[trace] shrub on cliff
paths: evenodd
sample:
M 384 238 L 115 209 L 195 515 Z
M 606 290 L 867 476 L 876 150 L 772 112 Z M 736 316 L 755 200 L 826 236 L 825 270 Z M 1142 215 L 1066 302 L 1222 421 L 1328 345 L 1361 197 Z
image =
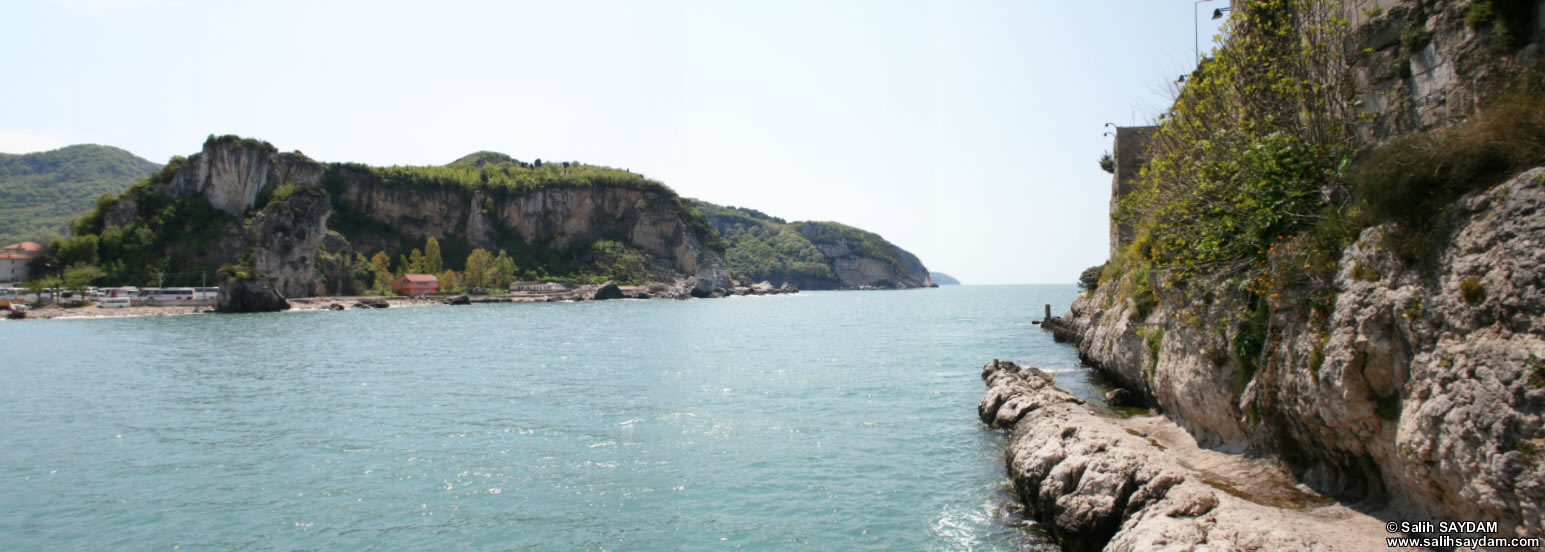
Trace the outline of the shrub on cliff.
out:
M 1081 274 L 1078 283 L 1080 288 L 1087 291 L 1094 291 L 1099 287 L 1101 276 L 1105 268 L 1105 263 L 1085 269 Z
M 1464 194 L 1488 187 L 1513 174 L 1545 163 L 1545 91 L 1525 91 L 1506 96 L 1485 108 L 1468 122 L 1441 130 L 1404 136 L 1371 153 L 1360 163 L 1354 179 L 1354 196 L 1369 224 L 1394 222 L 1398 229 L 1386 237 L 1385 245 L 1414 260 L 1432 260 L 1447 237 L 1452 220 L 1442 216 L 1442 211 Z
M 1121 204 L 1117 215 L 1148 236 L 1150 250 L 1141 257 L 1163 268 L 1180 271 L 1261 268 L 1273 242 L 1313 224 L 1324 205 L 1321 198 L 1341 185 L 1340 171 L 1351 150 L 1353 114 L 1342 98 L 1351 85 L 1341 43 L 1346 23 L 1338 17 L 1337 3 L 1329 0 L 1268 0 L 1237 6 L 1229 22 L 1231 38 L 1192 74 L 1174 106 L 1163 116 L 1151 145 L 1152 159 L 1142 172 L 1140 184 Z

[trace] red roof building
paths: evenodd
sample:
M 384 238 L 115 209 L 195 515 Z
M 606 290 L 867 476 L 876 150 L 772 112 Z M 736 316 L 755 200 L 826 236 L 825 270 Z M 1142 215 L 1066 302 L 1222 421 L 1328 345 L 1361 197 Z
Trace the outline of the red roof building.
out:
M 427 274 L 405 274 L 392 280 L 391 285 L 392 291 L 402 296 L 416 296 L 428 293 L 434 293 L 438 291 L 440 283 L 436 276 Z
M 34 256 L 42 250 L 42 246 L 36 242 L 26 241 L 27 242 L 14 243 L 0 248 L 0 251 L 7 253 L 22 253 L 30 256 Z

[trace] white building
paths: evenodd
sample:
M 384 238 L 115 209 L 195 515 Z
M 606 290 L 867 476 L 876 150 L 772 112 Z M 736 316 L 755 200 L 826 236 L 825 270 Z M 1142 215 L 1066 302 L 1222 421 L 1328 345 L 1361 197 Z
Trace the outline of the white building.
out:
M 518 292 L 522 291 L 536 293 L 545 293 L 566 291 L 567 287 L 562 284 L 551 282 L 522 281 L 510 283 L 509 292 Z
M 28 277 L 27 265 L 31 259 L 41 252 L 42 246 L 34 242 L 22 242 L 8 245 L 0 249 L 0 283 L 18 283 L 26 281 Z

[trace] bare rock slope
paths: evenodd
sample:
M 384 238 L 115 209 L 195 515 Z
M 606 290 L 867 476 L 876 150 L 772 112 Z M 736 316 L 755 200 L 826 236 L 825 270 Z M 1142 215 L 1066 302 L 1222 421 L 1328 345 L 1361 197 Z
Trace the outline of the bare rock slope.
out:
M 989 387 L 978 408 L 980 419 L 989 426 L 1013 429 L 1004 460 L 1016 493 L 1030 514 L 1043 524 L 1065 549 L 1074 551 L 1225 550 L 1364 550 L 1384 546 L 1383 522 L 1290 484 L 1285 469 L 1269 462 L 1202 450 L 1182 430 L 1157 417 L 1117 420 L 1055 386 L 1050 377 L 1037 369 L 994 360 L 983 368 L 983 377 Z
M 1198 282 L 1199 287 L 1218 291 L 1211 305 L 1200 305 L 1174 293 L 1164 295 L 1148 316 L 1107 286 L 1075 301 L 1069 314 L 1046 325 L 1058 338 L 1076 343 L 1084 360 L 1138 394 L 1205 444 L 1280 456 L 1292 465 L 1299 479 L 1326 492 L 1345 496 L 1386 497 L 1407 513 L 1444 519 L 1499 521 L 1503 536 L 1538 536 L 1545 530 L 1545 319 L 1545 169 L 1533 169 L 1489 190 L 1467 196 L 1447 211 L 1457 229 L 1432 266 L 1417 266 L 1380 246 L 1386 227 L 1369 228 L 1344 253 L 1335 282 L 1334 306 L 1318 314 L 1305 306 L 1312 297 L 1278 296 L 1258 365 L 1251 370 L 1229 351 L 1242 329 L 1231 313 L 1243 312 L 1244 293 L 1230 293 L 1227 282 Z

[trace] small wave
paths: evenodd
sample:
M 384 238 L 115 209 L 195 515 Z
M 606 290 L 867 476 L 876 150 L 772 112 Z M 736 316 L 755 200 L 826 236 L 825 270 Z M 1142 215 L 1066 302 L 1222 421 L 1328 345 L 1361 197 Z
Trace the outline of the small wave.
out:
M 596 448 L 614 446 L 617 444 L 613 441 L 605 441 L 589 445 L 589 448 Z
M 619 423 L 616 425 L 623 426 L 630 426 L 637 423 L 643 421 L 638 418 L 633 418 Z
M 985 516 L 977 512 L 964 511 L 957 508 L 946 506 L 932 526 L 932 532 L 944 541 L 945 549 L 952 550 L 971 551 L 984 544 L 978 535 L 980 529 L 988 525 L 988 521 Z

